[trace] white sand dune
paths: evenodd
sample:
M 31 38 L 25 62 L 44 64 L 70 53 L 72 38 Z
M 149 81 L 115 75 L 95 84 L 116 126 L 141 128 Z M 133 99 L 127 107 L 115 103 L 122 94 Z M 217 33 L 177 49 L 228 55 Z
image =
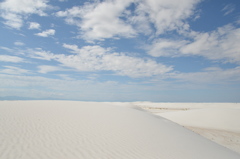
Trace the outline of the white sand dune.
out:
M 149 113 L 128 107 L 119 106 L 106 103 L 72 102 L 68 101 L 0 101 L 0 158 L 5 159 L 93 159 L 148 159 L 239 159 L 240 155 L 208 140 L 170 121 L 163 118 L 154 116 Z
M 215 142 L 236 152 L 240 153 L 240 103 L 162 103 L 140 102 L 136 102 L 132 104 L 139 106 L 152 113 L 159 116 L 166 118 L 187 128 L 195 132 L 206 138 Z
M 181 125 L 192 127 L 198 127 L 212 129 L 225 130 L 227 131 L 240 132 L 240 109 L 234 108 L 202 108 L 204 109 L 199 109 L 183 111 L 170 112 L 166 113 L 162 113 L 161 116 L 177 123 Z
M 161 103 L 143 102 L 133 102 L 132 104 L 136 106 L 140 107 L 153 113 L 158 115 L 158 113 L 163 113 L 167 112 L 180 111 L 191 110 L 195 109 L 212 108 L 235 108 L 240 109 L 240 104 L 238 103 Z
M 238 108 L 231 108 L 224 107 L 226 108 L 206 108 L 183 111 L 179 111 L 157 114 L 172 121 L 184 126 L 197 133 L 213 141 L 226 147 L 239 153 L 240 153 L 240 109 Z
M 211 108 L 239 108 L 239 103 L 162 103 L 144 102 L 133 102 L 132 104 L 142 107 L 151 108 L 157 108 L 176 109 L 188 109 Z

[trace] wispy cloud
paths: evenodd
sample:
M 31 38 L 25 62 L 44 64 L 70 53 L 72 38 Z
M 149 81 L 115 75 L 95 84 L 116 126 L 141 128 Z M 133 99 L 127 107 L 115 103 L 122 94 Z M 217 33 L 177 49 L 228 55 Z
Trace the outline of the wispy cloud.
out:
M 235 81 L 236 83 L 240 81 L 240 68 L 239 66 L 234 68 L 228 69 L 223 69 L 219 67 L 212 67 L 206 68 L 203 70 L 199 72 L 183 73 L 175 73 L 171 74 L 171 78 L 177 79 L 185 82 L 197 84 L 216 84 L 214 85 L 221 84 L 227 84 L 231 83 L 232 85 Z
M 162 38 L 154 40 L 150 46 L 147 46 L 148 54 L 154 57 L 161 57 L 159 56 L 167 57 L 171 56 L 169 57 L 181 56 L 181 54 L 179 54 L 179 49 L 188 43 L 187 42 L 186 40 L 179 40 L 167 39 Z
M 21 50 L 22 53 L 31 58 L 33 58 L 37 59 L 50 61 L 54 59 L 56 55 L 48 51 L 45 51 L 40 48 L 32 49 L 28 48 L 30 49 L 25 50 Z
M 12 75 L 4 74 L 0 74 L 0 87 L 4 89 L 0 90 L 5 96 L 15 96 L 44 99 L 42 98 L 67 99 L 81 100 L 116 101 L 122 101 L 142 100 L 147 98 L 150 100 L 168 100 L 174 101 L 177 100 L 172 98 L 182 99 L 179 96 L 178 90 L 183 90 L 205 89 L 209 90 L 209 84 L 215 85 L 219 88 L 225 86 L 221 83 L 230 83 L 234 84 L 234 82 L 238 83 L 240 79 L 239 67 L 233 69 L 207 68 L 201 72 L 189 73 L 177 73 L 169 75 L 169 78 L 174 78 L 176 82 L 159 81 L 153 85 L 149 84 L 148 85 L 144 84 L 140 85 L 136 83 L 127 83 L 123 84 L 116 82 L 110 81 L 102 82 L 98 82 L 90 80 L 83 80 L 68 78 L 68 75 L 60 75 L 64 78 L 60 79 L 56 79 L 37 76 L 29 76 L 13 74 Z M 170 96 L 164 96 L 166 89 L 168 93 L 171 89 L 174 93 Z M 160 92 L 148 94 L 144 93 L 148 90 L 152 92 Z M 185 94 L 182 96 L 186 95 L 186 100 L 188 99 L 190 94 Z M 200 95 L 198 93 L 194 95 Z M 203 94 L 205 97 L 208 96 Z
M 15 43 L 14 41 L 14 45 L 19 46 L 24 46 L 25 44 L 24 43 L 20 41 L 16 41 Z
M 56 79 L 37 76 L 14 75 L 10 75 L 0 74 L 0 88 L 8 88 L 6 89 L 0 89 L 0 93 L 2 93 L 6 96 L 16 96 L 32 98 L 47 99 L 51 98 L 58 99 L 86 100 L 93 101 L 126 101 L 143 100 L 147 97 L 148 99 L 157 100 L 161 95 L 157 93 L 153 94 L 145 94 L 146 90 L 152 90 L 161 91 L 162 87 L 156 86 L 143 85 L 139 85 L 132 83 L 127 83 L 123 84 L 119 82 L 109 80 L 104 82 L 90 80 L 72 79 L 73 78 L 68 79 L 68 76 L 63 75 L 63 79 Z M 67 77 L 67 79 L 64 78 Z
M 2 69 L 1 68 L 0 73 L 8 74 L 19 75 L 24 74 L 28 74 L 31 72 L 28 70 L 13 66 L 4 66 L 4 69 Z
M 56 71 L 61 70 L 60 67 L 47 65 L 40 65 L 42 66 L 38 66 L 39 71 L 37 72 L 41 73 L 45 73 L 52 72 Z
M 5 20 L 4 24 L 12 28 L 16 29 L 20 29 L 22 26 L 24 22 L 24 18 L 26 18 L 31 14 L 36 14 L 42 16 L 46 16 L 46 14 L 44 11 L 50 7 L 47 3 L 49 1 L 45 0 L 30 0 L 26 1 L 14 0 L 6 0 L 0 3 L 0 16 Z
M 55 54 L 48 51 L 45 51 L 39 48 L 37 49 L 32 49 L 22 50 L 21 52 L 25 54 L 25 56 L 36 59 L 51 61 L 55 61 L 60 62 L 62 66 L 72 68 L 78 71 L 85 72 L 108 71 L 112 71 L 114 74 L 122 76 L 128 76 L 134 78 L 149 77 L 157 75 L 162 75 L 172 70 L 172 66 L 167 66 L 150 59 L 145 59 L 137 57 L 127 55 L 123 53 L 119 53 L 115 52 L 110 48 L 104 48 L 100 46 L 96 45 L 92 46 L 86 46 L 79 48 L 75 45 L 64 44 L 63 46 L 70 51 L 74 55 L 59 54 Z
M 35 34 L 35 35 L 43 37 L 47 37 L 55 34 L 55 30 L 53 29 L 50 29 L 46 30 L 40 33 Z
M 75 68 L 80 71 L 112 71 L 119 75 L 133 77 L 133 78 L 142 77 L 148 77 L 156 75 L 163 74 L 172 70 L 172 66 L 166 66 L 162 64 L 149 59 L 140 59 L 142 58 L 128 56 L 123 53 L 120 53 L 114 52 L 110 49 L 105 49 L 101 47 L 96 45 L 97 46 L 86 46 L 80 49 L 73 46 L 70 51 L 74 51 L 77 55 L 63 56 L 59 57 L 58 60 L 60 62 L 67 66 Z M 70 45 L 64 45 L 65 47 L 70 48 Z
M 14 50 L 7 47 L 1 46 L 0 45 L 0 49 L 4 50 L 8 52 L 12 52 Z
M 223 11 L 225 16 L 230 14 L 231 13 L 235 10 L 235 5 L 231 4 L 227 4 L 222 10 Z
M 24 62 L 26 61 L 22 58 L 16 56 L 4 55 L 0 55 L 0 61 L 5 62 L 10 62 L 17 63 Z
M 89 81 L 83 80 L 78 80 L 54 79 L 37 76 L 12 75 L 11 75 L 0 74 L 0 87 L 9 89 L 4 90 L 4 95 L 27 97 L 38 98 L 58 98 L 73 99 L 84 100 L 82 99 L 89 100 L 98 100 L 102 101 L 106 100 L 110 96 L 116 99 L 120 99 L 133 98 L 126 95 L 123 95 L 126 97 L 121 97 L 122 92 L 129 92 L 139 90 L 136 86 L 127 85 L 123 85 L 119 83 L 115 82 L 108 81 L 104 82 L 94 82 L 90 80 Z M 112 94 L 113 90 L 119 93 L 116 94 Z M 2 94 L 2 88 L 0 91 Z M 38 89 L 40 86 L 41 90 Z

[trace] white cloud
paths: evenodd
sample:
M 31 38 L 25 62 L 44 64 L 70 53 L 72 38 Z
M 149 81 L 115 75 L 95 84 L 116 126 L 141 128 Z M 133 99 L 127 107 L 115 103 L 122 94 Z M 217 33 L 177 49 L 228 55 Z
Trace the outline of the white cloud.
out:
M 69 49 L 71 49 L 69 50 L 73 53 L 76 53 L 80 51 L 80 50 L 77 45 L 73 45 L 65 44 L 64 42 L 63 47 Z
M 60 70 L 60 68 L 55 66 L 45 65 L 40 65 L 42 66 L 38 66 L 39 71 L 37 72 L 41 73 L 45 73 L 43 74 L 50 72 L 52 72 Z
M 28 17 L 31 14 L 36 14 L 41 16 L 45 16 L 47 14 L 43 12 L 50 7 L 47 3 L 48 3 L 48 0 L 6 0 L 0 3 L 0 16 L 5 20 L 4 24 L 12 28 L 19 29 L 22 27 L 24 19 Z
M 75 79 L 69 76 L 71 75 L 62 74 L 58 74 L 58 75 L 61 79 L 69 81 L 69 80 L 73 80 Z
M 235 28 L 230 25 L 226 25 L 228 26 L 221 27 L 216 30 L 209 33 L 199 33 L 195 36 L 194 41 L 182 47 L 180 50 L 182 54 L 193 55 L 197 55 L 205 57 L 211 60 L 223 60 L 226 62 L 235 62 L 239 63 L 240 61 L 240 47 L 239 43 L 240 39 L 240 28 Z
M 149 20 L 149 18 L 146 14 L 146 11 L 140 6 L 145 6 L 143 5 L 139 5 L 138 3 L 138 6 L 134 12 L 135 12 L 135 14 L 131 16 L 128 17 L 128 20 L 133 26 L 137 32 L 142 33 L 146 35 L 149 35 L 153 33 L 153 30 L 151 24 Z
M 124 0 L 108 0 L 104 1 L 95 1 L 92 3 L 86 3 L 82 6 L 75 6 L 71 8 L 64 11 L 60 11 L 56 13 L 56 16 L 61 17 L 65 17 L 65 21 L 69 24 L 78 26 L 80 30 L 81 37 L 87 40 L 102 40 L 106 38 L 112 38 L 125 37 L 129 38 L 134 37 L 139 33 L 147 34 L 148 35 L 154 33 L 155 31 L 156 35 L 163 34 L 167 31 L 177 30 L 178 31 L 184 30 L 188 30 L 189 26 L 186 19 L 194 15 L 194 10 L 196 6 L 200 0 L 181 0 L 177 2 L 174 0 Z M 133 4 L 132 11 L 128 7 Z
M 27 56 L 33 58 L 37 59 L 50 61 L 55 58 L 56 55 L 50 52 L 45 51 L 40 48 L 35 48 L 37 49 L 28 49 L 24 51 L 20 51 L 23 52 L 25 54 L 27 54 Z
M 231 4 L 228 4 L 221 10 L 226 13 L 224 13 L 225 16 L 231 13 L 235 10 L 235 5 Z
M 152 23 L 156 29 L 156 33 L 157 35 L 162 34 L 166 31 L 179 30 L 186 30 L 190 27 L 186 21 L 187 17 L 188 18 L 194 14 L 194 10 L 197 4 L 201 0 L 180 0 L 176 2 L 175 0 L 147 0 L 143 1 L 140 1 L 140 3 L 138 3 L 137 8 L 135 11 L 137 19 L 136 20 L 140 19 L 140 24 L 146 25 L 146 23 Z
M 151 46 L 148 46 L 148 54 L 154 57 L 167 56 L 172 56 L 170 57 L 179 56 L 179 48 L 181 48 L 187 42 L 184 40 L 178 40 L 162 39 L 158 39 L 154 41 Z
M 79 100 L 92 100 L 90 101 L 97 100 L 101 101 L 108 100 L 115 100 L 119 99 L 122 93 L 123 89 L 125 93 L 127 91 L 129 92 L 138 90 L 138 87 L 134 88 L 130 85 L 124 85 L 114 82 L 109 81 L 103 82 L 95 82 L 83 80 L 76 80 L 54 79 L 36 76 L 11 75 L 0 74 L 0 89 L 1 87 L 0 94 L 2 96 L 16 96 L 32 98 L 41 98 L 39 99 L 45 98 L 49 99 L 50 98 L 70 99 Z M 128 100 L 129 96 L 128 97 L 124 92 L 125 98 L 122 99 Z
M 17 75 L 30 73 L 29 70 L 18 68 L 20 67 L 8 66 L 4 66 L 5 69 L 0 70 L 0 73 L 8 74 L 12 74 Z
M 36 50 L 30 49 L 26 51 L 28 57 L 44 60 L 52 60 L 60 62 L 63 66 L 73 68 L 79 71 L 87 72 L 106 71 L 111 71 L 118 75 L 131 77 L 135 78 L 142 77 L 148 77 L 156 75 L 161 75 L 172 70 L 172 66 L 166 66 L 162 64 L 152 60 L 148 59 L 143 59 L 141 58 L 128 56 L 123 53 L 114 52 L 109 48 L 103 48 L 97 45 L 93 46 L 85 46 L 81 48 L 76 47 L 76 45 L 72 45 L 64 44 L 63 46 L 71 51 L 74 55 L 56 54 L 52 54 L 54 53 L 44 51 L 40 49 L 34 49 Z
M 55 30 L 53 29 L 50 29 L 46 30 L 40 33 L 35 34 L 35 35 L 43 37 L 47 37 L 55 34 Z
M 41 25 L 39 23 L 35 22 L 30 22 L 29 25 L 29 29 L 40 29 Z
M 105 38 L 122 37 L 127 37 L 127 38 L 135 36 L 136 32 L 134 30 L 131 25 L 128 24 L 121 19 L 121 17 L 125 16 L 123 14 L 124 10 L 135 0 L 123 0 L 125 1 L 117 0 L 108 0 L 110 1 L 106 1 L 102 2 L 96 1 L 93 3 L 85 3 L 85 5 L 77 7 L 77 6 L 74 7 L 65 11 L 61 11 L 56 14 L 57 16 L 62 17 L 66 17 L 65 21 L 69 24 L 77 25 L 81 30 L 82 37 L 85 39 L 90 40 L 100 40 Z
M 52 98 L 57 99 L 85 100 L 92 101 L 126 101 L 141 100 L 146 99 L 150 100 L 152 99 L 159 100 L 160 95 L 158 93 L 154 94 L 151 93 L 149 94 L 145 91 L 153 89 L 157 91 L 161 90 L 154 86 L 131 84 L 124 84 L 116 82 L 111 81 L 99 82 L 90 80 L 72 79 L 56 79 L 36 76 L 14 75 L 10 75 L 0 74 L 0 91 L 0 96 L 13 96 L 33 98 L 46 99 Z
M 148 54 L 155 57 L 165 56 L 169 57 L 186 56 L 201 56 L 206 58 L 210 60 L 219 60 L 225 62 L 240 63 L 240 46 L 238 43 L 240 40 L 240 28 L 236 28 L 231 25 L 228 25 L 221 27 L 216 30 L 211 32 L 207 32 L 203 33 L 195 32 L 189 33 L 192 35 L 188 37 L 188 40 L 181 39 L 174 39 L 176 40 L 168 39 L 159 39 L 154 41 L 153 44 L 147 47 Z
M 145 99 L 150 100 L 154 100 L 158 101 L 164 99 L 166 92 L 165 90 L 170 90 L 174 93 L 170 96 L 167 95 L 167 101 L 172 99 L 173 97 L 177 99 L 182 95 L 176 90 L 183 89 L 187 91 L 196 89 L 206 89 L 211 92 L 212 87 L 211 84 L 215 85 L 218 89 L 226 91 L 223 87 L 229 84 L 237 84 L 240 80 L 240 71 L 239 67 L 237 67 L 232 69 L 208 68 L 207 69 L 197 73 L 175 73 L 168 77 L 173 78 L 176 80 L 166 81 L 155 81 L 154 85 L 149 84 L 133 83 L 129 83 L 123 84 L 116 82 L 109 81 L 103 82 L 98 82 L 90 80 L 69 79 L 67 75 L 61 75 L 64 79 L 58 79 L 48 78 L 36 76 L 14 75 L 0 74 L 0 96 L 14 96 L 34 98 L 48 98 L 46 99 L 52 98 L 81 100 L 116 101 L 126 101 L 141 100 Z M 158 93 L 148 93 L 148 89 L 152 92 L 160 92 Z
M 13 43 L 15 44 L 14 45 L 18 46 L 22 46 L 25 45 L 23 42 L 17 41 Z
M 11 49 L 7 47 L 0 46 L 0 49 L 4 50 L 8 52 L 13 52 L 13 49 Z
M 5 19 L 5 20 L 4 24 L 12 28 L 19 29 L 21 28 L 23 24 L 23 20 L 21 16 L 14 13 L 1 13 L 1 17 Z M 0 7 L 1 9 L 1 5 Z
M 67 56 L 65 55 L 59 56 L 57 60 L 62 63 L 66 66 L 70 67 L 75 68 L 80 71 L 112 71 L 119 75 L 133 77 L 133 78 L 144 77 L 148 77 L 156 75 L 160 75 L 170 71 L 172 70 L 172 68 L 156 62 L 150 59 L 146 60 L 140 58 L 128 56 L 122 53 L 120 53 L 112 52 L 111 49 L 106 49 L 99 46 L 86 46 L 82 48 L 81 49 L 77 48 L 73 45 L 71 50 L 78 54 L 76 55 L 71 55 Z M 65 44 L 64 46 L 68 48 L 69 50 L 70 46 Z
M 212 67 L 206 68 L 202 71 L 200 72 L 182 73 L 175 73 L 171 75 L 172 78 L 187 82 L 198 84 L 202 83 L 203 84 L 225 84 L 229 83 L 233 84 L 235 82 L 239 82 L 240 80 L 240 68 L 239 66 L 234 68 L 228 69 L 222 69 L 218 67 Z
M 5 62 L 9 62 L 18 63 L 26 61 L 22 58 L 16 56 L 4 55 L 0 55 L 0 61 Z

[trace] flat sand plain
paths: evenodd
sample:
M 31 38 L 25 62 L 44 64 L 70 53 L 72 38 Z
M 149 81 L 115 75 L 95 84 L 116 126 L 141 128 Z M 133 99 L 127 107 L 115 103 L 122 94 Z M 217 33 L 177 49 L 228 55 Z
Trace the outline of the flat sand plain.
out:
M 106 103 L 86 102 L 64 101 L 0 101 L 0 158 L 5 159 L 97 159 L 161 159 L 227 159 L 240 159 L 239 154 L 209 140 L 187 129 L 182 126 L 160 116 L 154 115 L 146 111 L 142 111 L 135 103 Z

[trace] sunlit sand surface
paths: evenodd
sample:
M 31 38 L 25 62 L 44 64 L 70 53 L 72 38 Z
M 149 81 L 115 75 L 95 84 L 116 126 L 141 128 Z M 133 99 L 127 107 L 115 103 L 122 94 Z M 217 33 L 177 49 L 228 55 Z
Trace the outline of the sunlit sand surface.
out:
M 196 133 L 201 135 L 208 139 L 239 153 L 240 153 L 240 104 L 234 103 L 162 103 L 140 102 L 135 102 L 134 104 L 156 115 L 161 116 L 179 124 L 195 132 Z
M 77 159 L 81 158 L 88 159 L 146 159 L 224 159 L 240 159 L 239 154 L 209 140 L 169 120 L 159 116 L 154 115 L 146 111 L 143 111 L 136 107 L 134 103 L 104 103 L 84 102 L 62 101 L 0 101 L 0 159 Z

